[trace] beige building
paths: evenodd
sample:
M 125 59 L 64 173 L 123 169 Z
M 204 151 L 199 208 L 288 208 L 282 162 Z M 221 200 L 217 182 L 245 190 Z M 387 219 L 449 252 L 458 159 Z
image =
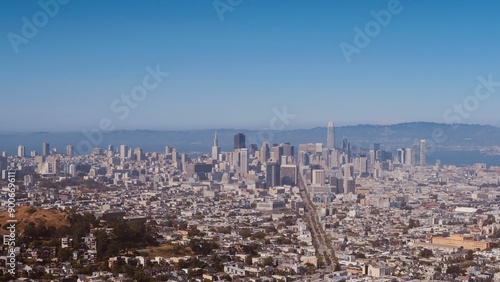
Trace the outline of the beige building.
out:
M 441 245 L 449 247 L 454 247 L 458 248 L 462 247 L 469 250 L 475 250 L 477 249 L 482 250 L 490 248 L 491 244 L 489 242 L 475 241 L 471 235 L 452 235 L 449 237 L 432 237 L 431 243 L 437 245 Z

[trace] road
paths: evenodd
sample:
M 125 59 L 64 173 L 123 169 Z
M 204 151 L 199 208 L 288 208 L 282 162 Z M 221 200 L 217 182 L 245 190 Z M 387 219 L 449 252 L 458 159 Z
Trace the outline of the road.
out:
M 324 261 L 327 265 L 325 272 L 328 273 L 334 271 L 334 258 L 331 251 L 333 250 L 332 246 L 328 244 L 329 240 L 327 240 L 327 236 L 320 222 L 318 214 L 316 209 L 314 205 L 311 200 L 305 184 L 305 179 L 299 172 L 298 181 L 301 196 L 304 202 L 305 208 L 305 218 L 307 223 L 311 230 L 313 241 L 317 243 L 316 250 L 318 255 L 324 258 Z M 329 264 L 326 262 L 330 262 Z

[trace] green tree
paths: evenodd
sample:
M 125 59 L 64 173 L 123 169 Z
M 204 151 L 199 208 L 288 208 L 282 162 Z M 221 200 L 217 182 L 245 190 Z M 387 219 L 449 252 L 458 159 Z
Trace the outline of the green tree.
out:
M 433 256 L 433 254 L 432 250 L 426 249 L 424 248 L 419 254 L 420 258 L 421 257 L 427 258 Z
M 272 266 L 274 265 L 274 261 L 273 257 L 269 257 L 271 256 L 267 257 L 264 260 L 264 266 Z
M 465 259 L 470 261 L 474 259 L 474 252 L 472 250 L 468 250 L 466 256 L 465 254 Z
M 250 265 L 254 264 L 253 263 L 252 260 L 252 255 L 247 255 L 245 258 L 245 264 Z
M 239 235 L 243 237 L 243 239 L 245 239 L 251 236 L 252 232 L 251 229 L 247 228 L 242 228 L 241 230 L 240 228 Z
M 63 262 L 69 261 L 70 260 L 72 256 L 72 252 L 69 249 L 65 248 L 60 248 L 57 255 L 58 261 Z

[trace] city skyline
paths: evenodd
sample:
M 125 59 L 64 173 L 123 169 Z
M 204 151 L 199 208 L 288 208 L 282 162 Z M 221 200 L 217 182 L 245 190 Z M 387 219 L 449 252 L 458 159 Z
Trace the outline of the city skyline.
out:
M 485 5 L 463 1 L 460 5 L 419 1 L 397 1 L 397 8 L 387 24 L 380 17 L 388 8 L 389 1 L 355 3 L 318 1 L 313 4 L 296 2 L 283 6 L 278 3 L 263 4 L 244 2 L 225 13 L 222 20 L 211 2 L 170 1 L 163 3 L 150 2 L 125 5 L 119 13 L 114 13 L 115 5 L 94 1 L 84 3 L 61 1 L 56 13 L 30 38 L 12 43 L 16 35 L 21 37 L 37 13 L 46 10 L 36 2 L 0 2 L 4 23 L 0 28 L 4 36 L 0 49 L 2 83 L 0 87 L 3 114 L 17 118 L 3 126 L 2 130 L 19 132 L 89 130 L 98 126 L 102 119 L 109 118 L 117 129 L 187 130 L 218 127 L 223 128 L 259 128 L 267 125 L 274 114 L 272 109 L 286 109 L 297 117 L 286 126 L 291 129 L 316 127 L 333 118 L 337 125 L 368 124 L 388 124 L 417 121 L 500 125 L 495 113 L 499 97 L 494 91 L 484 99 L 471 99 L 480 85 L 480 96 L 485 97 L 484 89 L 495 90 L 500 79 L 499 58 L 496 51 L 500 43 L 493 35 L 499 20 L 494 12 L 499 3 L 492 1 Z M 140 97 L 127 107 L 121 96 L 129 94 L 155 72 L 165 75 L 157 80 L 146 80 L 149 85 L 154 85 L 145 97 Z M 378 17 L 380 30 L 361 49 L 355 41 Z M 347 62 L 342 43 L 359 48 Z M 224 115 L 213 115 L 214 109 L 224 109 Z
M 461 281 L 500 282 L 500 122 L 497 111 L 500 100 L 500 38 L 496 35 L 500 22 L 498 1 L 365 0 L 349 1 L 293 1 L 207 0 L 130 1 L 0 0 L 0 112 L 4 118 L 0 130 L 0 235 L 4 237 L 0 265 L 0 281 L 180 281 L 297 281 L 320 282 L 359 281 Z

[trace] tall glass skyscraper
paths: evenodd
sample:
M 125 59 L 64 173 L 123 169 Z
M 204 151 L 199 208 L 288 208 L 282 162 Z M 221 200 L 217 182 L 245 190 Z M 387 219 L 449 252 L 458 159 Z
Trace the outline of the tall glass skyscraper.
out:
M 423 139 L 421 140 L 420 141 L 420 166 L 425 166 L 426 164 L 426 141 L 427 140 Z
M 327 149 L 334 149 L 335 144 L 334 133 L 334 124 L 333 122 L 329 122 L 328 124 L 327 131 Z
M 246 148 L 245 141 L 245 135 L 242 133 L 238 133 L 234 135 L 234 150 L 245 148 Z

